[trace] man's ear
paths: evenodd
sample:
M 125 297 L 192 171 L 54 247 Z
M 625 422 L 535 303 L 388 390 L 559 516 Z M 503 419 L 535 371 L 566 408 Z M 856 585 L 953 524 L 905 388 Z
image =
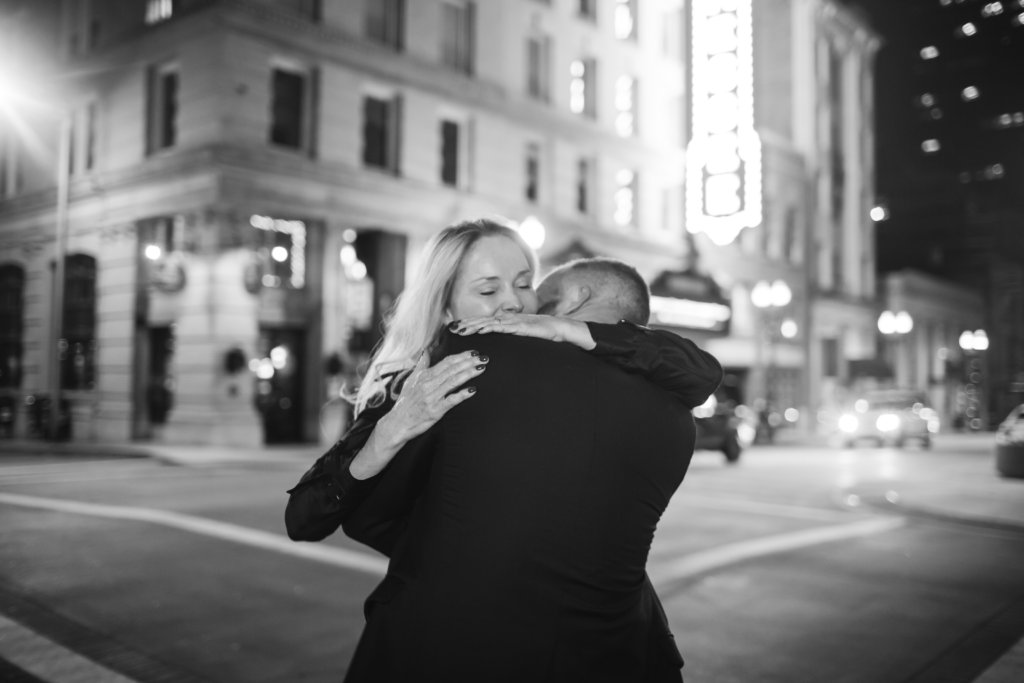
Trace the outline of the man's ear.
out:
M 567 287 L 563 299 L 560 315 L 568 317 L 571 316 L 584 306 L 592 298 L 592 289 L 587 285 L 581 284 Z

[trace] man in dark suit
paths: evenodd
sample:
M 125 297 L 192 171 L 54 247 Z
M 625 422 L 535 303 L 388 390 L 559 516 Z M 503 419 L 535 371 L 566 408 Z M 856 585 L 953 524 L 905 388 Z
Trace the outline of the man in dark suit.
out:
M 487 372 L 476 379 L 477 397 L 455 407 L 431 430 L 406 446 L 342 525 L 348 536 L 390 552 L 389 573 L 366 602 L 367 625 L 348 672 L 347 681 L 451 681 L 570 682 L 680 681 L 681 659 L 644 568 L 657 522 L 685 474 L 694 450 L 694 424 L 686 406 L 639 375 L 627 373 L 573 346 L 543 340 L 496 334 L 466 338 L 449 334 L 442 355 L 474 348 L 491 359 Z M 550 310 L 596 322 L 615 322 L 625 317 L 646 323 L 647 291 L 640 278 L 585 270 L 564 272 L 548 287 Z M 574 295 L 583 295 L 583 306 L 565 302 Z

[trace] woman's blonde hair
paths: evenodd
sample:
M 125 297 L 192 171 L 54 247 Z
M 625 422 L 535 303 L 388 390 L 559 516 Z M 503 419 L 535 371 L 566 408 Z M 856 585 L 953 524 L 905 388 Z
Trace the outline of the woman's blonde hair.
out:
M 440 342 L 453 287 L 464 259 L 474 244 L 483 237 L 500 236 L 510 239 L 522 250 L 535 274 L 537 270 L 536 255 L 514 228 L 491 219 L 477 219 L 451 225 L 433 236 L 426 245 L 415 276 L 396 300 L 384 323 L 384 336 L 375 350 L 355 397 L 355 414 L 359 414 L 365 407 L 382 404 L 388 391 L 394 392 L 399 380 L 411 371 L 421 354 L 433 351 Z

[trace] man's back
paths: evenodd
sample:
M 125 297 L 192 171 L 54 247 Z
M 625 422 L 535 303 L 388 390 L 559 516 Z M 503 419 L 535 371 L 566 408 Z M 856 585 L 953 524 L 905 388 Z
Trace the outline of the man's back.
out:
M 646 583 L 645 563 L 656 523 L 688 467 L 694 436 L 692 418 L 684 408 L 641 378 L 624 373 L 573 347 L 537 340 L 497 335 L 469 339 L 449 338 L 448 354 L 474 347 L 492 358 L 487 371 L 477 380 L 478 394 L 446 415 L 431 434 L 431 469 L 427 487 L 393 556 L 389 576 L 400 587 L 378 618 L 386 620 L 397 681 L 444 672 L 447 680 L 636 680 L 647 665 L 655 599 Z M 438 661 L 435 652 L 450 651 L 454 642 L 465 655 L 454 661 Z

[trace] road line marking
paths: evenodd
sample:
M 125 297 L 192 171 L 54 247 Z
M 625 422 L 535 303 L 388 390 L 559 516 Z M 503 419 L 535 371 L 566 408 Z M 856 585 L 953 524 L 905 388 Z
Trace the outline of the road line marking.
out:
M 905 518 L 881 518 L 840 525 L 805 530 L 781 534 L 728 544 L 707 550 L 690 554 L 673 561 L 656 564 L 650 567 L 649 572 L 654 583 L 664 586 L 701 573 L 746 560 L 861 536 L 883 533 L 904 526 L 906 522 Z
M 840 519 L 850 517 L 848 512 L 812 508 L 776 503 L 718 498 L 710 496 L 688 495 L 681 499 L 678 505 L 692 504 L 697 507 L 731 511 L 753 512 L 788 517 L 826 521 L 836 521 Z
M 0 493 L 0 503 L 81 515 L 152 523 L 320 562 L 379 576 L 386 572 L 387 559 L 361 552 L 320 544 L 297 543 L 282 535 L 249 528 L 238 525 L 180 513 L 148 508 L 96 504 L 5 493 Z
M 1006 681 L 1019 680 L 1024 672 L 1024 637 L 981 674 L 973 683 L 1002 683 Z
M 135 680 L 121 675 L 72 651 L 5 617 L 0 614 L 0 656 L 28 673 L 51 683 L 137 683 Z

